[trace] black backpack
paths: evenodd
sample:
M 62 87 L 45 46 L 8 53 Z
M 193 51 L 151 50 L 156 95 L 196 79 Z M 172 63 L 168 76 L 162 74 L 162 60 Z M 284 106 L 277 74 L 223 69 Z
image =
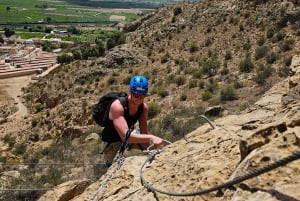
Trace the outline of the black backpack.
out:
M 110 107 L 113 101 L 117 99 L 120 101 L 124 108 L 125 110 L 127 107 L 127 97 L 128 97 L 127 93 L 123 92 L 110 92 L 105 95 L 101 97 L 100 98 L 98 102 L 94 107 L 92 111 L 92 114 L 93 118 L 97 124 L 103 127 L 107 126 L 109 121 L 109 113 Z

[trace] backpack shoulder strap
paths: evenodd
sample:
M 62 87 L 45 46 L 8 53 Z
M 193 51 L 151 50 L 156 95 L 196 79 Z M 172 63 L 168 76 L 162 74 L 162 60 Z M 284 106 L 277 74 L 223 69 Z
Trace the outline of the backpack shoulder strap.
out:
M 121 103 L 124 109 L 124 113 L 125 115 L 128 111 L 128 96 L 126 95 L 127 96 L 122 96 L 117 99 L 121 102 Z
M 143 103 L 138 106 L 137 117 L 139 118 L 141 115 L 143 111 L 144 107 L 144 103 Z

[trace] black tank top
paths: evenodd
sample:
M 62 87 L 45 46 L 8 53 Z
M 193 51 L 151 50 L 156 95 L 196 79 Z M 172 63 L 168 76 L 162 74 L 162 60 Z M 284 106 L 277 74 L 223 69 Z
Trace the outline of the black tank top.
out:
M 112 143 L 113 142 L 122 141 L 120 137 L 113 124 L 113 122 L 111 119 L 108 124 L 103 130 L 101 134 L 102 140 L 106 142 Z M 138 109 L 135 115 L 131 116 L 130 117 L 128 106 L 128 99 L 127 97 L 124 109 L 124 117 L 127 123 L 129 128 L 133 127 L 134 125 L 138 120 L 143 111 L 144 106 L 143 102 L 142 104 L 138 106 Z

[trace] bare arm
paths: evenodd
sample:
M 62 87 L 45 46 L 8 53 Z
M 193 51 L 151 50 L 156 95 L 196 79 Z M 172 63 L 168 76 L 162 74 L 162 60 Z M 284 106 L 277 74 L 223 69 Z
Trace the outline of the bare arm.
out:
M 143 106 L 143 110 L 140 117 L 138 121 L 139 121 L 139 127 L 142 134 L 149 134 L 148 129 L 147 121 L 148 113 L 148 105 L 145 103 L 143 103 L 144 107 Z
M 109 118 L 112 120 L 116 130 L 122 140 L 122 142 L 125 138 L 126 132 L 127 132 L 129 128 L 126 121 L 124 117 L 124 110 L 122 105 L 119 100 L 117 100 L 112 103 L 109 114 Z M 162 145 L 162 141 L 160 138 L 150 134 L 148 135 L 141 134 L 141 135 L 137 134 L 133 132 L 134 133 L 131 133 L 130 137 L 127 142 L 130 143 L 142 143 L 149 144 L 154 143 L 156 147 L 161 147 Z M 142 112 L 142 115 L 139 121 L 141 125 L 141 130 L 143 134 L 144 131 L 148 132 L 147 125 L 147 109 Z

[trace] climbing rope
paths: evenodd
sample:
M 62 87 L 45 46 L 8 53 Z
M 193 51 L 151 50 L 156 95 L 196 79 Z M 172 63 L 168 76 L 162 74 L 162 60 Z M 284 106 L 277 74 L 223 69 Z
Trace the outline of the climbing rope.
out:
M 160 150 L 154 151 L 150 152 L 148 157 L 144 164 L 142 166 L 140 170 L 140 176 L 143 187 L 144 186 L 149 190 L 153 192 L 157 192 L 168 195 L 175 196 L 192 196 L 204 194 L 219 190 L 225 188 L 230 187 L 233 185 L 249 179 L 260 175 L 274 169 L 287 164 L 291 162 L 300 158 L 300 151 L 293 153 L 293 154 L 261 168 L 259 168 L 243 175 L 235 178 L 229 181 L 219 185 L 214 186 L 210 188 L 198 191 L 187 193 L 182 193 L 170 192 L 163 190 L 161 190 L 148 183 L 143 176 L 143 169 L 145 165 L 149 162 L 150 163 L 153 161 L 156 154 L 160 153 Z

